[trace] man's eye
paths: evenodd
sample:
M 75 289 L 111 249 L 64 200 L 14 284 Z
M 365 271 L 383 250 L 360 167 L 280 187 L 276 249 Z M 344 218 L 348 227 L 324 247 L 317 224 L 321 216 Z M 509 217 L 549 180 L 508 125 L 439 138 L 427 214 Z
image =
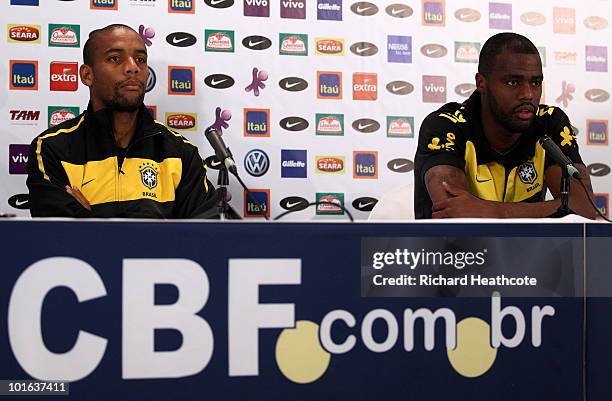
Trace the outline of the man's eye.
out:
M 137 57 L 136 60 L 139 63 L 146 63 L 146 58 L 142 57 Z
M 533 86 L 538 87 L 542 85 L 542 81 L 538 80 L 537 81 L 533 81 L 532 84 Z
M 515 87 L 513 86 L 517 86 L 519 85 L 519 81 L 517 80 L 509 80 L 505 83 L 507 83 L 507 85 L 511 86 Z
M 112 62 L 116 62 L 119 61 L 119 56 L 111 56 L 107 59 Z

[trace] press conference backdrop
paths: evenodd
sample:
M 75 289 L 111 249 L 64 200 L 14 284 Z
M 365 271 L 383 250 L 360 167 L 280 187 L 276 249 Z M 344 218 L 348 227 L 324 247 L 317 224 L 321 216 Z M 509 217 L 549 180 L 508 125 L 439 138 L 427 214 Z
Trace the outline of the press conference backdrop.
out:
M 464 101 L 473 90 L 479 50 L 486 39 L 497 32 L 512 31 L 527 35 L 541 50 L 545 76 L 543 102 L 565 109 L 577 131 L 582 154 L 592 176 L 598 208 L 608 214 L 612 159 L 608 141 L 612 83 L 607 60 L 612 4 L 609 0 L 494 1 L 399 0 L 368 2 L 333 0 L 9 0 L 0 5 L 0 18 L 7 37 L 0 42 L 0 134 L 0 165 L 5 172 L 0 174 L 0 211 L 28 215 L 25 179 L 28 143 L 41 131 L 79 114 L 87 104 L 88 90 L 77 78 L 83 44 L 92 30 L 113 23 L 124 23 L 139 31 L 148 48 L 150 72 L 145 101 L 156 117 L 197 145 L 204 159 L 213 154 L 202 133 L 206 127 L 216 122 L 234 154 L 244 179 L 266 208 L 265 213 L 275 216 L 287 209 L 302 207 L 305 201 L 326 200 L 343 204 L 358 218 L 364 218 L 384 192 L 413 181 L 412 171 L 419 126 L 426 115 L 447 101 Z M 237 183 L 231 182 L 232 206 L 246 217 L 261 217 L 256 205 L 247 200 Z M 338 207 L 326 205 L 297 212 L 291 219 L 345 218 Z M 208 158 L 210 180 L 216 182 L 215 162 Z

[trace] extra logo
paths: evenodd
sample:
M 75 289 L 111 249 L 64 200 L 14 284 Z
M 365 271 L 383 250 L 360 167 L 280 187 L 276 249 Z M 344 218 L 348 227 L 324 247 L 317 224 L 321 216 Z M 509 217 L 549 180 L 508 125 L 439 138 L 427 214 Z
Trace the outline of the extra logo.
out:
M 197 131 L 197 113 L 175 112 L 165 112 L 166 125 L 170 128 L 178 130 Z
M 279 33 L 279 55 L 285 55 L 308 56 L 308 36 L 305 34 L 283 33 Z
M 181 66 L 168 66 L 168 95 L 195 95 L 195 83 L 194 79 L 195 75 L 195 67 Z
M 461 8 L 457 10 L 456 10 L 454 14 L 455 18 L 460 21 L 469 23 L 479 21 L 481 17 L 481 13 L 477 10 L 470 8 Z
M 304 130 L 308 128 L 309 124 L 307 120 L 303 118 L 299 117 L 287 117 L 282 119 L 279 123 L 280 127 L 286 130 L 295 132 Z
M 438 26 L 442 27 L 445 26 L 445 0 L 422 0 L 422 24 L 425 26 Z
M 387 42 L 387 61 L 390 63 L 412 63 L 412 36 L 405 36 L 389 35 Z
M 196 13 L 195 12 L 195 0 L 168 0 L 168 13 L 192 14 Z
M 269 137 L 270 133 L 269 129 L 270 125 L 270 109 L 258 109 L 244 108 L 244 136 L 249 137 Z
M 243 8 L 244 12 L 244 16 L 265 17 L 269 17 L 270 13 L 270 9 L 269 0 L 244 0 Z
M 521 22 L 522 22 L 526 25 L 533 26 L 537 26 L 544 25 L 546 22 L 546 17 L 542 14 L 538 12 L 532 12 L 534 11 L 530 12 L 527 12 L 523 13 L 520 17 Z
M 589 165 L 588 165 L 587 169 L 589 173 L 589 175 L 597 177 L 602 177 L 607 175 L 610 174 L 611 170 L 610 166 L 607 165 L 602 163 L 594 163 Z
M 597 193 L 598 194 L 594 194 L 594 202 L 597 208 L 601 213 L 603 215 L 609 218 L 609 194 L 605 194 Z
M 148 76 L 145 91 L 147 93 L 149 92 L 155 87 L 156 83 L 156 74 L 153 69 L 149 66 L 147 66 L 148 70 Z
M 317 19 L 320 20 L 338 21 L 342 21 L 342 0 L 317 0 Z
M 27 174 L 27 169 L 26 167 L 28 159 L 29 149 L 30 144 L 9 144 L 9 174 Z
M 300 19 L 306 19 L 306 0 L 280 0 L 280 14 L 281 18 Z
M 352 53 L 358 56 L 366 57 L 368 56 L 372 56 L 378 53 L 378 47 L 372 43 L 368 42 L 358 42 L 351 45 L 350 49 Z
M 455 62 L 472 63 L 478 63 L 480 49 L 481 47 L 480 43 L 474 42 L 459 42 L 455 41 Z
M 413 13 L 413 9 L 409 6 L 405 4 L 399 4 L 395 3 L 397 4 L 392 4 L 388 6 L 387 6 L 385 10 L 389 16 L 397 18 L 405 18 L 410 17 Z
M 386 88 L 389 93 L 396 95 L 407 95 L 413 92 L 414 86 L 410 83 L 406 81 L 393 81 L 386 84 Z
M 188 47 L 193 45 L 197 42 L 197 38 L 193 35 L 189 33 L 185 32 L 173 32 L 166 36 L 166 40 L 170 45 L 178 47 Z
M 38 125 L 38 121 L 40 116 L 40 110 L 9 110 L 11 125 Z
M 331 136 L 344 136 L 344 114 L 328 114 L 316 113 L 316 135 Z
M 206 29 L 205 32 L 205 51 L 210 52 L 219 52 L 230 53 L 234 52 L 234 31 L 222 30 L 210 30 Z
M 592 120 L 588 119 L 587 122 L 587 145 L 604 146 L 608 146 L 608 120 Z
M 423 75 L 423 88 L 422 90 L 423 102 L 430 103 L 446 103 L 446 76 L 433 76 Z
M 390 171 L 398 173 L 408 173 L 414 169 L 414 164 L 412 160 L 402 158 L 398 158 L 392 160 L 387 163 L 387 167 Z
M 307 150 L 293 150 L 281 149 L 281 177 L 286 178 L 307 178 Z
M 588 29 L 595 30 L 595 31 L 602 30 L 608 27 L 608 22 L 605 18 L 598 16 L 589 16 L 591 17 L 587 17 L 584 21 L 584 24 Z
M 316 209 L 316 215 L 343 215 L 344 213 L 342 207 L 344 207 L 344 193 L 331 193 L 327 192 L 325 193 L 316 193 L 316 200 L 317 204 Z
M 353 4 L 350 6 L 352 12 L 360 16 L 370 16 L 374 15 L 379 12 L 378 11 L 378 7 L 374 4 L 369 2 L 357 2 Z
M 244 217 L 256 217 L 263 218 L 264 216 L 270 218 L 270 189 L 250 189 L 248 192 L 244 190 Z
M 602 46 L 586 46 L 586 71 L 601 72 L 608 72 L 607 47 Z
M 38 61 L 28 60 L 10 60 L 9 63 L 10 78 L 9 87 L 12 90 L 38 90 Z
M 22 210 L 26 210 L 30 208 L 29 203 L 29 194 L 17 194 L 12 196 L 8 199 L 8 203 L 11 207 Z
M 74 47 L 76 48 L 80 47 L 80 25 L 54 24 L 49 24 L 48 31 L 48 45 L 51 47 Z
M 378 131 L 380 128 L 380 124 L 376 120 L 367 118 L 362 118 L 354 121 L 352 124 L 353 129 L 359 132 L 364 133 L 372 133 Z
M 208 6 L 213 8 L 220 9 L 228 8 L 234 5 L 234 0 L 204 0 L 204 3 Z
M 316 156 L 315 161 L 315 172 L 325 174 L 345 174 L 345 156 Z
M 353 178 L 358 179 L 378 179 L 378 151 L 353 151 Z
M 536 180 L 538 176 L 536 169 L 533 162 L 529 161 L 522 164 L 517 167 L 517 174 L 521 182 L 525 184 L 529 185 L 533 184 Z
M 464 84 L 460 84 L 455 87 L 455 93 L 462 97 L 469 97 L 476 89 L 476 85 L 472 83 L 462 83 Z
M 302 78 L 296 77 L 287 77 L 280 80 L 279 83 L 280 88 L 292 92 L 297 92 L 305 90 L 308 86 L 308 82 Z
M 563 34 L 576 34 L 576 12 L 574 8 L 553 7 L 553 32 Z
M 80 107 L 56 106 L 48 106 L 48 115 L 49 119 L 48 124 L 49 128 L 56 126 L 64 122 L 75 118 L 79 115 L 80 111 Z
M 317 94 L 317 98 L 322 99 L 342 99 L 342 72 L 329 72 L 317 71 L 317 86 L 318 90 Z
M 36 44 L 41 43 L 40 34 L 40 25 L 9 24 L 7 28 L 8 30 L 7 35 L 7 39 L 9 43 L 17 43 L 21 44 L 26 43 Z
M 377 73 L 353 73 L 353 100 L 368 100 L 370 101 L 377 100 L 377 91 L 378 87 L 377 82 Z
M 421 47 L 421 53 L 427 57 L 432 58 L 441 58 L 447 55 L 448 54 L 448 50 L 443 45 L 437 44 L 426 44 Z
M 156 163 L 146 162 L 139 166 L 139 170 L 141 182 L 147 189 L 152 190 L 158 186 L 158 178 L 159 168 Z
M 603 89 L 590 89 L 585 92 L 585 98 L 590 101 L 592 102 L 601 103 L 606 101 L 609 100 L 610 96 L 608 92 Z
M 90 0 L 90 9 L 95 10 L 117 10 L 118 8 L 118 1 L 120 0 Z
M 50 91 L 76 91 L 78 88 L 78 62 L 51 62 L 50 67 Z
M 268 155 L 262 150 L 258 149 L 254 149 L 247 153 L 244 159 L 244 165 L 247 172 L 252 176 L 256 177 L 260 177 L 264 175 L 268 170 L 270 165 L 270 161 Z
M 293 211 L 299 211 L 304 210 L 308 208 L 309 204 L 308 200 L 304 198 L 296 196 L 292 196 L 282 199 L 279 203 L 280 207 L 286 210 Z
M 264 50 L 270 48 L 272 44 L 272 41 L 266 37 L 257 35 L 253 35 L 245 38 L 242 41 L 243 46 L 251 50 Z
M 414 117 L 404 116 L 387 116 L 387 137 L 408 138 L 414 138 Z
M 325 56 L 329 55 L 338 56 L 344 56 L 344 40 L 337 38 L 315 38 L 315 55 Z
M 235 81 L 232 77 L 224 74 L 213 74 L 208 76 L 204 80 L 205 84 L 210 87 L 216 89 L 225 89 L 229 88 L 234 85 Z
M 489 29 L 497 29 L 512 30 L 512 4 L 506 3 L 489 3 Z
M 370 197 L 362 197 L 355 199 L 352 203 L 353 208 L 354 208 L 359 211 L 368 212 L 372 211 L 372 210 L 377 203 L 378 201 L 377 199 Z

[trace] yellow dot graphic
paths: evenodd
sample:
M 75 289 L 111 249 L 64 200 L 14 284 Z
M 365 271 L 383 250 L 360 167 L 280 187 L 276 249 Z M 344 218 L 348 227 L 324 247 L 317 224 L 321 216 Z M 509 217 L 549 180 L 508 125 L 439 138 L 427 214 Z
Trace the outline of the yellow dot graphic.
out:
M 456 348 L 447 350 L 448 359 L 455 370 L 463 376 L 470 378 L 475 378 L 487 372 L 491 367 L 496 359 L 497 349 L 490 346 L 490 327 L 488 323 L 478 318 L 471 317 L 461 320 L 457 325 L 457 339 Z
M 278 339 L 276 345 L 275 353 L 277 363 L 284 376 L 295 383 L 304 384 L 313 382 L 320 378 L 326 371 L 330 363 L 331 355 L 323 349 L 319 341 L 319 327 L 316 323 L 309 321 L 296 321 L 296 328 L 283 330 Z

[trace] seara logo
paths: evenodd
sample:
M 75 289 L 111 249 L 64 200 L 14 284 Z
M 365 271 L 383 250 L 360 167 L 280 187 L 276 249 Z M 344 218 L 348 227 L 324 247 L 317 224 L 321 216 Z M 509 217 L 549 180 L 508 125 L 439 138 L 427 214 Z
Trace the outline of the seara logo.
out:
M 353 100 L 368 100 L 372 101 L 377 100 L 377 73 L 353 73 Z
M 270 137 L 270 109 L 260 109 L 244 108 L 244 137 Z
M 353 178 L 358 179 L 378 179 L 378 151 L 353 151 Z
M 210 30 L 206 29 L 205 32 L 205 51 L 210 52 L 218 52 L 233 53 L 235 48 L 234 43 L 234 31 L 222 30 Z
M 256 217 L 263 218 L 264 216 L 270 218 L 270 189 L 250 189 L 248 192 L 244 190 L 244 217 Z
M 608 146 L 608 120 L 587 120 L 587 145 L 604 146 Z
M 345 174 L 345 156 L 316 156 L 315 161 L 315 172 L 323 174 Z
M 306 34 L 280 33 L 279 36 L 279 55 L 285 55 L 308 56 L 308 37 Z
M 38 61 L 30 60 L 10 60 L 9 63 L 10 77 L 9 88 L 12 90 L 38 90 Z
M 445 26 L 445 0 L 422 0 L 422 24 L 425 26 Z
M 315 38 L 315 54 L 321 56 L 344 56 L 344 40 L 337 38 Z
M 168 95 L 195 95 L 195 84 L 194 80 L 195 74 L 195 67 L 179 66 L 168 66 Z
M 331 136 L 344 136 L 344 114 L 330 114 L 316 113 L 316 135 Z
M 50 67 L 50 91 L 76 91 L 78 88 L 78 62 L 51 62 Z
M 387 116 L 387 137 L 410 138 L 414 138 L 414 117 L 402 116 Z
M 80 47 L 80 25 L 50 24 L 48 29 L 49 33 L 48 45 L 51 47 Z
M 317 71 L 317 98 L 322 99 L 342 99 L 342 72 L 331 72 Z
M 99 10 L 117 10 L 118 8 L 118 0 L 90 0 L 90 9 Z
M 64 122 L 75 118 L 79 115 L 80 111 L 79 107 L 57 106 L 48 106 L 48 113 L 49 119 L 48 123 L 49 127 L 53 127 L 63 123 Z
M 195 2 L 192 0 L 168 0 L 168 13 L 195 14 Z
M 8 29 L 7 37 L 9 43 L 15 43 L 22 44 L 24 43 L 37 44 L 41 42 L 40 37 L 40 25 L 9 24 Z
M 175 112 L 166 112 L 165 115 L 166 121 L 166 125 L 170 128 L 178 130 L 195 131 L 197 130 L 197 113 Z

